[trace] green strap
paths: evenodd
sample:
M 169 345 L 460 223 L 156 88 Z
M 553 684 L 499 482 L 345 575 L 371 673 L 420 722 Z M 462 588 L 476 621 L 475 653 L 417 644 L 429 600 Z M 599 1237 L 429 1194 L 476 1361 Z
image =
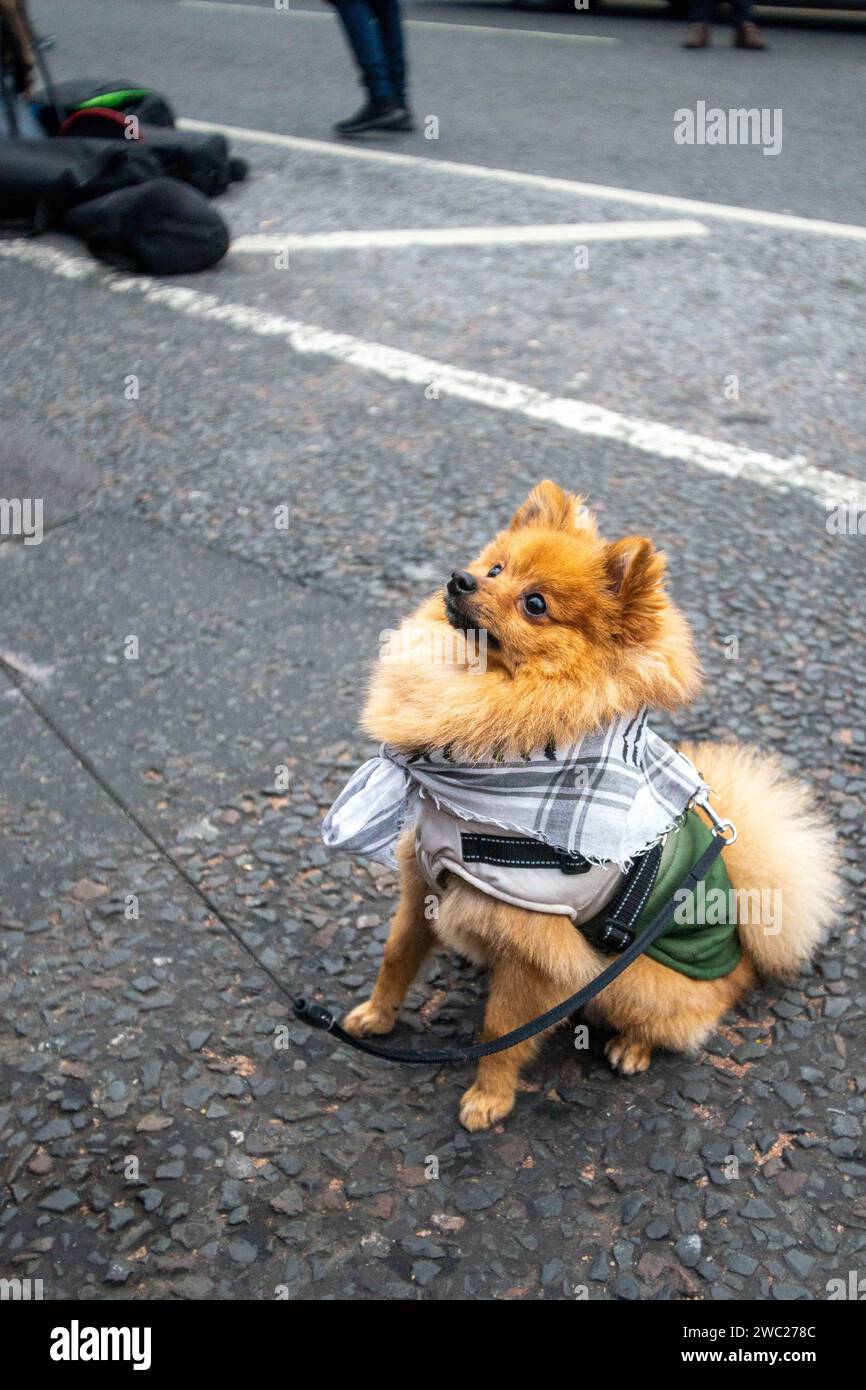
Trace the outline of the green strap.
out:
M 151 94 L 149 89 L 124 89 L 109 92 L 76 104 L 74 110 L 82 110 L 93 107 L 108 108 L 116 108 L 121 107 L 130 100 L 139 100 Z

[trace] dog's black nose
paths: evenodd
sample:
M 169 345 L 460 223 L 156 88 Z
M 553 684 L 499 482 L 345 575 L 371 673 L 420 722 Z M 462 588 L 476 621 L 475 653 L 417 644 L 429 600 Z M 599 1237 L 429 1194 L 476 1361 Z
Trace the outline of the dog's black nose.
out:
M 447 592 L 453 596 L 469 594 L 477 590 L 478 586 L 477 581 L 473 575 L 466 571 L 453 571 L 447 586 Z

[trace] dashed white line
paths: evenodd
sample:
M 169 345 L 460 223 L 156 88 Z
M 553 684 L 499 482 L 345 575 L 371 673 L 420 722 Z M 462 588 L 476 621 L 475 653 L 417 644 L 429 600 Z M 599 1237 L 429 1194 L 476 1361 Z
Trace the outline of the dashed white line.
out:
M 828 221 L 611 186 L 574 181 L 563 178 L 374 149 L 344 142 L 329 142 L 186 118 L 177 122 L 182 128 L 204 131 L 218 131 L 237 141 L 245 141 L 303 152 L 421 169 L 426 173 L 454 175 L 540 189 L 548 191 L 707 218 L 715 218 L 782 231 L 789 231 L 866 241 L 866 226 Z
M 236 238 L 232 244 L 232 250 L 246 253 L 265 252 L 269 253 L 378 248 L 475 246 L 574 243 L 676 238 L 707 235 L 707 228 L 699 222 L 687 220 L 669 221 L 660 220 L 559 224 L 397 229 L 340 231 L 315 234 L 252 234 Z
M 537 39 L 550 41 L 604 44 L 618 44 L 620 39 L 611 36 L 568 34 L 551 30 L 535 30 L 421 20 L 402 18 L 403 26 L 416 29 L 458 31 L 463 33 Z M 272 16 L 277 13 L 281 18 L 327 20 L 333 23 L 333 17 L 326 12 L 306 10 L 287 9 L 231 3 L 227 0 L 180 0 L 180 8 L 232 11 L 246 15 L 255 14 Z
M 145 302 L 163 306 L 198 321 L 222 324 L 238 331 L 280 341 L 298 355 L 314 354 L 420 388 L 435 387 L 436 396 L 455 398 L 628 447 L 653 456 L 679 461 L 712 473 L 749 480 L 777 493 L 797 489 L 825 503 L 836 503 L 859 490 L 856 478 L 816 468 L 800 456 L 785 458 L 712 439 L 662 423 L 631 417 L 599 405 L 557 396 L 513 380 L 464 369 L 411 352 L 289 319 L 254 307 L 222 301 L 199 290 L 167 284 L 145 276 L 128 276 L 103 270 L 95 264 L 23 238 L 0 242 L 0 257 L 27 263 L 68 279 L 92 281 L 116 293 L 139 295 Z

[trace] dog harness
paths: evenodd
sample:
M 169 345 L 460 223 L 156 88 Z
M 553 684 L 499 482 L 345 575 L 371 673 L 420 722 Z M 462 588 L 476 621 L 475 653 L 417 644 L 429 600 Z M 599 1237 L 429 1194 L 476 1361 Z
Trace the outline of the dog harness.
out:
M 645 709 L 561 749 L 551 748 L 519 760 L 466 764 L 455 761 L 447 748 L 423 757 L 407 757 L 384 744 L 379 754 L 357 770 L 324 819 L 324 842 L 394 864 L 394 849 L 402 829 L 414 822 L 416 858 L 427 883 L 440 892 L 452 873 L 486 894 L 529 911 L 567 915 L 593 944 L 606 951 L 625 951 L 648 922 L 658 915 L 712 841 L 712 833 L 691 806 L 709 790 L 690 762 L 647 727 Z M 739 961 L 740 950 L 729 880 L 720 857 L 706 876 L 704 905 L 713 902 L 713 912 L 690 912 L 687 902 L 647 953 L 661 963 L 695 978 L 712 979 L 729 973 Z M 617 916 L 622 902 L 629 902 L 628 927 L 620 927 Z
M 425 880 L 435 892 L 442 892 L 451 873 L 482 892 L 526 911 L 566 915 L 594 946 L 609 952 L 623 951 L 668 902 L 712 840 L 712 834 L 695 810 L 687 812 L 665 838 L 654 880 L 644 883 L 642 906 L 631 928 L 621 928 L 607 913 L 617 896 L 625 894 L 644 857 L 637 858 L 628 874 L 615 866 L 594 865 L 579 855 L 566 855 L 538 841 L 453 817 L 424 799 L 415 828 L 415 854 Z M 670 927 L 646 952 L 652 959 L 693 978 L 711 979 L 726 975 L 738 964 L 741 952 L 736 926 L 735 900 L 723 861 L 719 857 L 705 877 L 700 914 L 686 899 Z

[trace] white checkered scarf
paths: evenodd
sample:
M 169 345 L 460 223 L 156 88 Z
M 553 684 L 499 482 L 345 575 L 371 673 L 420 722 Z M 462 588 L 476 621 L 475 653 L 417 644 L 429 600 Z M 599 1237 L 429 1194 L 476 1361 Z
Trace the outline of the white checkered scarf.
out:
M 438 807 L 461 819 L 498 827 L 537 839 L 569 854 L 579 854 L 596 864 L 614 864 L 626 871 L 633 860 L 657 842 L 708 787 L 689 761 L 648 728 L 646 708 L 633 716 L 623 717 L 563 748 L 551 748 L 518 761 L 491 761 L 472 764 L 455 763 L 446 748 L 426 757 L 404 755 L 387 745 L 357 769 L 323 820 L 323 840 L 328 845 L 395 865 L 394 848 L 402 829 L 417 818 L 420 798 L 430 796 Z

